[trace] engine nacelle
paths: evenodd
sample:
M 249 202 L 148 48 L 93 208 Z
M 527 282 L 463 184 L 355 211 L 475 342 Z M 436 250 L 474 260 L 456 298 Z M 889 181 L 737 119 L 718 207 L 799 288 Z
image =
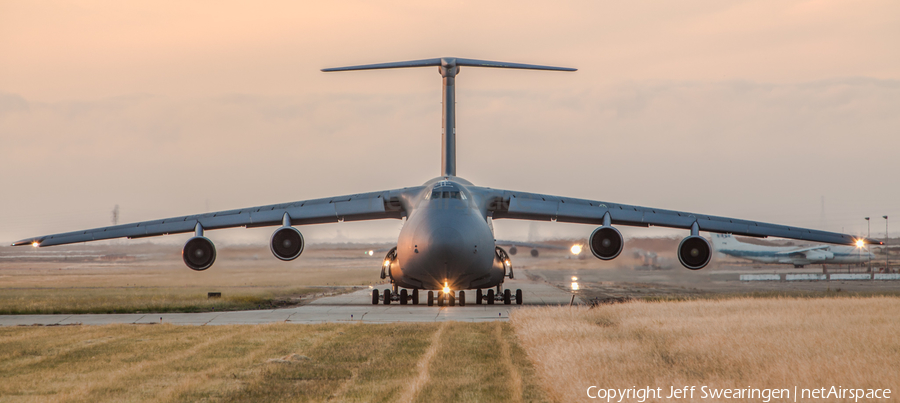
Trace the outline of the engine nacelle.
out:
M 537 257 L 539 256 L 539 251 L 536 249 L 531 249 L 530 254 L 531 256 L 536 258 Z
M 592 253 L 596 257 L 602 260 L 611 260 L 615 258 L 622 252 L 624 244 L 624 240 L 620 232 L 612 226 L 601 226 L 594 230 L 590 236 L 588 241 Z
M 517 247 L 513 245 L 513 246 L 510 247 L 509 251 L 509 255 L 516 255 L 517 251 Z
M 202 271 L 207 269 L 212 266 L 216 258 L 216 250 L 214 245 L 210 239 L 202 236 L 195 236 L 187 241 L 183 249 L 183 259 L 186 265 L 191 269 L 197 271 Z
M 712 254 L 709 242 L 703 237 L 696 235 L 685 237 L 681 242 L 677 250 L 678 259 L 683 266 L 691 270 L 698 270 L 703 268 L 710 262 Z
M 280 228 L 273 233 L 270 242 L 270 249 L 275 257 L 283 261 L 290 261 L 295 259 L 300 256 L 304 249 L 304 241 L 301 233 L 294 227 L 287 226 Z

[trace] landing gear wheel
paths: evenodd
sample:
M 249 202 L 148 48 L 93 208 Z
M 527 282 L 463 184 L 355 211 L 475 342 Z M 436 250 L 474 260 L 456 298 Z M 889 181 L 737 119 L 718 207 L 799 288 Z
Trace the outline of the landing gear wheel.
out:
M 383 293 L 383 301 L 384 305 L 390 305 L 391 301 L 391 290 L 387 289 L 385 289 Z
M 408 293 L 407 289 L 402 289 L 400 292 L 400 304 L 403 305 L 407 305 L 408 301 Z
M 517 305 L 521 305 L 523 302 L 523 294 L 521 289 L 517 289 L 516 292 L 515 297 L 516 303 Z
M 434 304 L 434 295 L 433 291 L 428 291 L 427 294 L 427 305 L 429 306 L 433 306 Z
M 412 301 L 413 305 L 418 305 L 419 303 L 419 294 L 418 289 L 413 289 L 412 294 Z
M 511 303 L 511 293 L 510 289 L 505 289 L 503 295 L 503 301 L 505 305 L 510 305 Z
M 444 304 L 444 293 L 442 292 L 438 292 L 437 294 L 437 298 L 438 306 L 443 306 Z
M 379 302 L 379 297 L 380 295 L 379 290 L 375 289 L 373 289 L 372 292 L 372 303 L 373 305 L 377 305 Z
M 465 306 L 465 291 L 460 291 L 459 294 L 459 306 Z
M 494 289 L 489 289 L 487 292 L 487 297 L 486 295 L 488 305 L 494 305 L 495 301 Z
M 476 303 L 477 305 L 481 305 L 484 297 L 483 295 L 483 291 L 481 289 L 477 289 L 476 294 Z
M 455 293 L 451 291 L 448 295 L 449 303 L 448 305 L 451 306 L 455 306 L 456 297 L 455 299 Z

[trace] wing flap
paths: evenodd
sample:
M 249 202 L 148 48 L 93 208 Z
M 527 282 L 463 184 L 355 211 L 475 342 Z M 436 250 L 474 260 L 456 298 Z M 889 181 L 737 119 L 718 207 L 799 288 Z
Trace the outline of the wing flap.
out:
M 549 221 L 557 219 L 558 205 L 557 201 L 548 201 L 545 199 L 536 199 L 528 197 L 514 197 L 509 199 L 508 208 L 508 213 L 515 216 L 526 217 L 535 217 L 529 219 L 541 219 Z

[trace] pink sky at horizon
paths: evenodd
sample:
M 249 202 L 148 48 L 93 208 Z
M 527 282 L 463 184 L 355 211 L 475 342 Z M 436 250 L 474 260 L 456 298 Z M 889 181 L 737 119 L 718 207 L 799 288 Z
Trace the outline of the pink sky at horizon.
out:
M 459 174 L 479 185 L 580 197 L 858 233 L 865 230 L 864 216 L 873 216 L 873 230 L 883 231 L 881 214 L 900 216 L 900 185 L 889 173 L 900 172 L 900 46 L 900 4 L 888 1 L 708 1 L 676 2 L 455 2 L 449 5 L 414 2 L 161 2 L 147 3 L 88 1 L 0 2 L 0 169 L 3 173 L 0 208 L 0 241 L 108 225 L 111 206 L 119 204 L 126 222 L 216 210 L 417 185 L 436 175 L 440 148 L 440 79 L 433 69 L 321 74 L 324 67 L 448 56 L 577 67 L 572 74 L 463 68 L 458 80 Z M 389 240 L 398 223 L 310 227 L 311 234 L 330 239 L 337 235 Z M 528 223 L 503 223 L 497 227 L 514 239 L 528 230 Z M 589 234 L 590 227 L 562 227 L 560 234 Z M 820 197 L 826 197 L 826 223 L 820 221 Z M 556 231 L 549 222 L 541 227 L 548 236 Z

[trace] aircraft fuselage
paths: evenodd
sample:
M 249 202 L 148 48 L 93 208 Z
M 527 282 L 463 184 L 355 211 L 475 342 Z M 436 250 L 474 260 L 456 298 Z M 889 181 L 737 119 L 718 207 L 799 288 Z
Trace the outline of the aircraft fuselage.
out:
M 440 178 L 428 182 L 410 210 L 398 238 L 397 257 L 390 267 L 390 276 L 398 286 L 406 288 L 439 289 L 445 286 L 455 290 L 493 287 L 502 283 L 505 273 L 505 268 L 495 251 L 494 236 L 488 223 L 487 213 L 478 197 L 466 187 L 467 182 L 458 178 Z

